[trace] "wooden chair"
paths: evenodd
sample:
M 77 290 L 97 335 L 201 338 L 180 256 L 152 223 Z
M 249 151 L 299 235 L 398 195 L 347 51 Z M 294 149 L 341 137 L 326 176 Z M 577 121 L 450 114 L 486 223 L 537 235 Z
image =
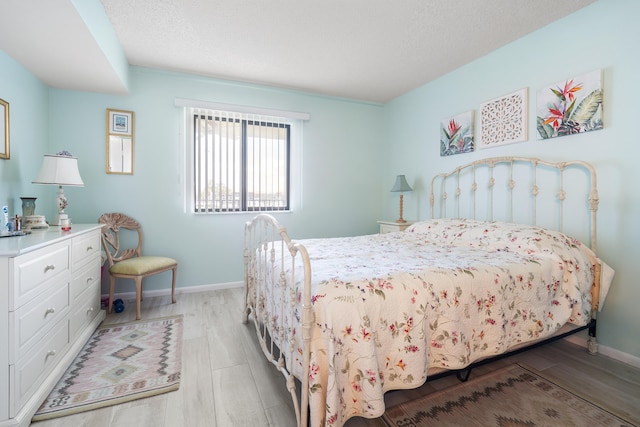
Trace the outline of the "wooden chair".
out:
M 99 217 L 99 223 L 103 224 L 101 237 L 103 248 L 106 254 L 109 266 L 110 282 L 108 312 L 111 313 L 112 309 L 116 278 L 134 279 L 136 290 L 136 319 L 140 320 L 140 304 L 142 297 L 142 280 L 146 277 L 167 271 L 172 269 L 172 303 L 176 303 L 175 290 L 177 267 L 177 261 L 171 258 L 159 256 L 142 256 L 141 251 L 143 237 L 140 224 L 132 218 L 121 213 L 106 213 Z M 121 247 L 123 237 L 121 233 L 121 229 L 137 231 L 137 247 Z

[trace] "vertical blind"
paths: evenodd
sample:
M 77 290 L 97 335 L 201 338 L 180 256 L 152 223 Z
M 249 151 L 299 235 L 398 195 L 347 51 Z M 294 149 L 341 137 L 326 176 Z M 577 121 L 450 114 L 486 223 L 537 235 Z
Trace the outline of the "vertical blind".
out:
M 243 112 L 222 111 L 199 108 L 191 108 L 193 144 L 192 151 L 193 194 L 194 210 L 199 213 L 216 212 L 266 211 L 289 210 L 290 202 L 290 159 L 291 127 L 286 118 Z

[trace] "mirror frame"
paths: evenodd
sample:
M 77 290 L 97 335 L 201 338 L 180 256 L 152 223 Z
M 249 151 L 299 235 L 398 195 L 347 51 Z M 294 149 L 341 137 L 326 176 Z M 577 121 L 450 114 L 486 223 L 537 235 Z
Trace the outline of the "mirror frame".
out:
M 134 175 L 134 160 L 135 156 L 134 139 L 134 112 L 125 110 L 111 109 L 106 109 L 106 174 Z M 115 151 L 115 144 L 120 144 L 119 150 Z M 117 154 L 119 158 L 119 162 L 114 161 Z
M 9 115 L 9 102 L 0 99 L 0 138 L 3 138 L 4 144 L 0 143 L 0 159 L 10 159 L 10 152 L 9 129 L 10 124 Z

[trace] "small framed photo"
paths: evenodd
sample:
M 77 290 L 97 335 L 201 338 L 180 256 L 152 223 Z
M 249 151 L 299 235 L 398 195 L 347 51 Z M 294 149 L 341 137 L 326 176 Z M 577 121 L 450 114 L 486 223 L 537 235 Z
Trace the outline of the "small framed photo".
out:
M 1 99 L 0 100 L 0 138 L 3 138 L 0 142 L 0 159 L 9 159 L 10 157 L 9 124 L 10 126 L 9 107 L 9 103 Z
M 131 136 L 133 128 L 132 124 L 133 122 L 133 112 L 131 111 L 118 110 L 108 109 L 108 133 L 113 134 Z

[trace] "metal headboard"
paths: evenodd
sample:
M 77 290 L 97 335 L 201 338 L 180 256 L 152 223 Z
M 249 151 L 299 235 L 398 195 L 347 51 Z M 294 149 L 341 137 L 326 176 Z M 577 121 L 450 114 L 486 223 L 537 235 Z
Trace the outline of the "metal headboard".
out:
M 556 182 L 555 197 L 559 219 L 558 231 L 562 231 L 565 223 L 565 201 L 567 197 L 567 188 L 565 184 L 565 170 L 574 167 L 587 172 L 587 181 L 588 193 L 586 197 L 587 204 L 584 208 L 589 210 L 589 239 L 591 248 L 595 253 L 597 244 L 596 223 L 596 216 L 598 205 L 597 179 L 595 169 L 589 163 L 578 160 L 559 162 L 544 161 L 537 158 L 519 157 L 493 157 L 479 160 L 459 166 L 450 172 L 437 174 L 432 178 L 430 188 L 430 198 L 431 218 L 464 217 L 477 219 L 479 202 L 484 202 L 484 214 L 482 219 L 493 220 L 496 203 L 505 201 L 500 207 L 508 211 L 506 220 L 514 223 L 514 197 L 517 190 L 522 194 L 520 181 L 526 180 L 528 202 L 532 205 L 532 224 L 537 225 L 539 212 L 538 199 L 541 192 L 539 185 L 540 174 L 545 173 L 547 178 L 550 170 Z M 505 186 L 496 191 L 496 180 L 494 174 L 498 166 L 505 181 Z M 466 205 L 465 215 L 462 215 L 461 202 L 465 194 L 469 195 Z M 447 189 L 454 192 L 454 200 L 448 200 Z M 480 188 L 487 199 L 480 200 L 478 194 Z M 495 197 L 497 191 L 501 191 L 502 198 Z M 525 176 L 521 175 L 524 170 Z

